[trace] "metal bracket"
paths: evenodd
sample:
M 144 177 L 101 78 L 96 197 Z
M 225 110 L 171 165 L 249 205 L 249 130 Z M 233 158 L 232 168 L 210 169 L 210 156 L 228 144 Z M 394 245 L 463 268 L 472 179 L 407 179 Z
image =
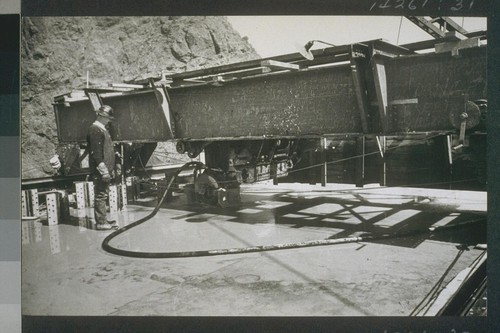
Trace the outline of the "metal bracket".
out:
M 385 137 L 376 136 L 377 145 L 379 149 L 379 151 L 381 158 L 384 158 L 385 154 L 384 155 L 385 151 L 383 146 L 385 141 Z
M 453 119 L 454 123 L 458 123 L 460 120 L 459 131 L 459 144 L 452 149 L 458 149 L 463 147 L 467 147 L 468 145 L 465 139 L 466 133 L 467 130 L 473 128 L 478 125 L 480 121 L 481 113 L 478 106 L 473 102 L 469 101 L 469 97 L 466 93 L 464 96 L 464 107 L 460 114 L 458 112 L 453 115 Z M 454 126 L 458 127 L 457 125 Z
M 380 121 L 382 132 L 387 132 L 388 128 L 387 105 L 388 107 L 387 85 L 387 81 L 384 62 L 383 58 L 379 55 L 373 55 L 371 60 L 372 64 L 373 77 L 374 77 L 379 113 L 380 117 Z
M 103 104 L 102 101 L 101 97 L 97 89 L 85 89 L 84 91 L 86 95 L 91 103 L 94 110 L 95 111 L 97 112 L 102 105 Z
M 171 138 L 175 138 L 175 133 L 173 125 L 172 126 L 171 104 L 169 95 L 165 85 L 163 83 L 160 87 L 156 87 L 153 80 L 150 80 L 150 85 L 155 91 L 155 95 L 160 106 L 165 116 Z
M 446 137 L 447 145 L 447 149 L 449 165 L 451 166 L 453 163 L 452 146 L 452 137 L 451 135 L 447 135 Z
M 464 111 L 461 115 L 462 121 L 460 126 L 459 137 L 459 144 L 453 148 L 455 150 L 463 147 L 466 146 L 465 143 L 465 132 L 467 128 L 467 122 L 468 114 L 465 112 Z

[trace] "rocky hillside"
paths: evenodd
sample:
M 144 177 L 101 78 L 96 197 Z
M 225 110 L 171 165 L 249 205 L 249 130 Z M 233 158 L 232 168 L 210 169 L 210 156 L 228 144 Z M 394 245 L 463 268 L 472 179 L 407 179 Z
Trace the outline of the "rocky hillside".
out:
M 51 103 L 54 97 L 85 86 L 88 71 L 90 83 L 96 84 L 125 81 L 158 75 L 162 71 L 177 72 L 260 58 L 247 40 L 236 32 L 224 17 L 85 17 L 23 18 L 21 54 L 22 58 L 22 109 L 21 113 L 22 149 L 22 179 L 48 176 L 54 173 L 47 161 L 54 155 L 57 142 L 55 119 Z

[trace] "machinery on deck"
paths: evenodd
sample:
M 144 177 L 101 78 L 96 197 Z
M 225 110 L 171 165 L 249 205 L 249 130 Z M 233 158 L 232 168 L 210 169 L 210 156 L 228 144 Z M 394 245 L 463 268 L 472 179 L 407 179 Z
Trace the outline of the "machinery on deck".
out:
M 436 39 L 403 45 L 393 45 L 381 39 L 311 50 L 312 40 L 302 52 L 181 73 L 164 73 L 157 77 L 106 86 L 90 87 L 54 97 L 54 105 L 59 143 L 58 158 L 50 162 L 60 170 L 58 180 L 73 180 L 73 176 L 84 177 L 88 172 L 86 141 L 87 129 L 95 119 L 95 112 L 103 103 L 114 107 L 115 119 L 110 130 L 114 141 L 120 148 L 127 189 L 136 185 L 128 179 L 139 177 L 152 178 L 152 171 L 164 174 L 153 182 L 159 200 L 152 212 L 108 235 L 102 243 L 103 250 L 116 255 L 143 258 L 173 258 L 230 254 L 366 241 L 378 241 L 411 235 L 416 230 L 400 228 L 401 232 L 385 232 L 379 237 L 367 234 L 302 242 L 223 249 L 167 252 L 146 252 L 110 246 L 111 239 L 152 218 L 185 169 L 191 168 L 184 190 L 189 201 L 225 206 L 239 201 L 241 184 L 261 181 L 315 183 L 350 183 L 359 186 L 370 183 L 448 188 L 485 189 L 486 181 L 487 56 L 485 42 L 486 32 L 467 33 L 445 18 L 410 18 Z M 449 315 L 484 314 L 486 298 L 486 255 L 473 265 L 460 292 L 431 302 L 445 275 L 411 314 Z M 185 154 L 184 164 L 146 168 L 160 142 L 170 142 L 178 154 Z M 48 224 L 58 224 L 51 216 L 61 214 L 69 216 L 69 198 L 64 191 L 45 190 Z M 38 193 L 23 193 L 23 216 L 38 218 Z M 92 182 L 73 183 L 77 189 L 76 203 L 92 204 Z M 110 200 L 110 211 L 116 211 L 120 205 L 122 186 Z M 440 309 L 439 304 L 446 297 L 450 298 Z
M 54 106 L 64 176 L 84 168 L 86 130 L 95 118 L 95 112 L 103 103 L 113 107 L 116 119 L 111 130 L 114 141 L 122 146 L 124 164 L 130 175 L 147 163 L 158 142 L 175 142 L 177 151 L 194 160 L 204 151 L 205 169 L 196 170 L 193 182 L 186 188 L 197 201 L 223 205 L 238 200 L 240 184 L 268 180 L 312 183 L 343 182 L 362 186 L 370 181 L 386 185 L 415 185 L 429 183 L 444 178 L 451 182 L 472 179 L 481 186 L 485 186 L 487 88 L 485 32 L 464 35 L 454 29 L 432 40 L 399 46 L 380 40 L 375 40 L 308 51 L 313 56 L 306 58 L 298 53 L 186 72 L 170 74 L 123 84 L 88 88 L 55 97 Z M 462 169 L 454 167 L 461 162 Z

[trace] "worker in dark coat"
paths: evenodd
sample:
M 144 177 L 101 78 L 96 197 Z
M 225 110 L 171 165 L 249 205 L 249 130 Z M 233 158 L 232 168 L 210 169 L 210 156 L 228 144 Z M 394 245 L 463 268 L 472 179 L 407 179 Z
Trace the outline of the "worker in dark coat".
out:
M 121 165 L 115 155 L 115 151 L 111 137 L 106 127 L 113 119 L 113 109 L 107 105 L 102 105 L 97 112 L 97 119 L 88 129 L 87 141 L 90 153 L 89 156 L 89 166 L 94 185 L 95 196 L 94 197 L 94 212 L 97 230 L 109 230 L 117 228 L 116 221 L 108 221 L 106 215 L 106 203 L 109 193 L 109 185 L 112 180 L 121 173 Z

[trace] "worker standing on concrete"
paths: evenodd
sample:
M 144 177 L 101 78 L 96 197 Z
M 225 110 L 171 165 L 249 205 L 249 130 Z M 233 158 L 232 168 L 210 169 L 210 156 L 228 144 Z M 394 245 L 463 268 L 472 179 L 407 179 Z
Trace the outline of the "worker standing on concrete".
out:
M 120 176 L 121 170 L 121 166 L 119 160 L 115 159 L 115 153 L 113 143 L 110 135 L 106 127 L 113 119 L 113 109 L 107 105 L 102 105 L 97 112 L 97 119 L 89 128 L 87 137 L 87 141 L 90 153 L 89 162 L 90 170 L 94 184 L 94 189 L 95 193 L 94 200 L 94 212 L 97 230 L 109 230 L 118 228 L 115 221 L 108 221 L 106 215 L 106 203 L 109 193 L 109 185 L 115 176 Z

